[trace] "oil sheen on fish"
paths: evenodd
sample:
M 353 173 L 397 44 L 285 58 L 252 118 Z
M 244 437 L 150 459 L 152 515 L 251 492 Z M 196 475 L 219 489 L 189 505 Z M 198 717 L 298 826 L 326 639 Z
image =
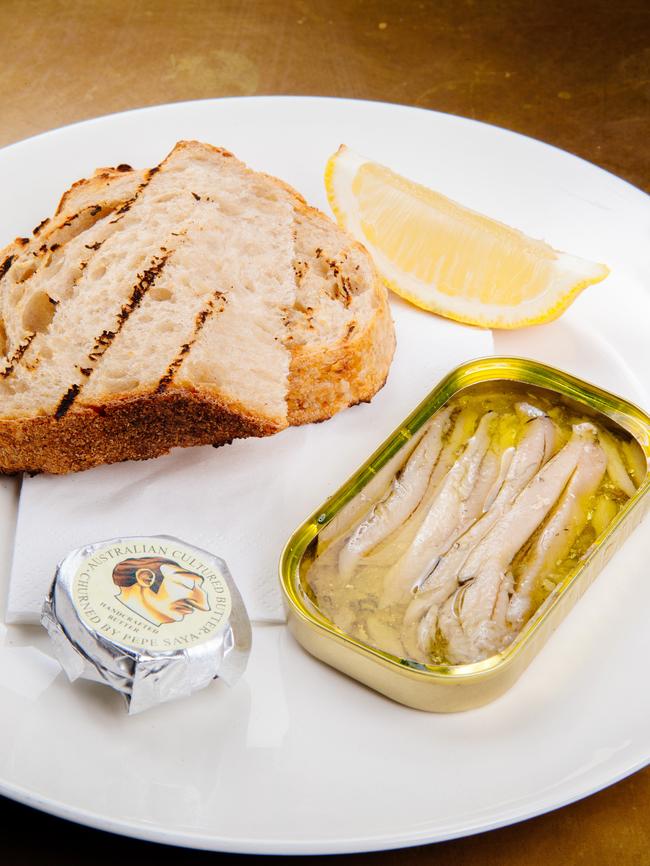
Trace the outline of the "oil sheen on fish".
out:
M 464 592 L 458 611 L 458 621 L 472 649 L 468 655 L 466 643 L 454 642 L 455 630 L 449 629 L 449 608 L 445 614 L 445 620 L 440 620 L 441 630 L 446 641 L 450 660 L 456 663 L 475 661 L 499 651 L 507 642 L 510 630 L 507 620 L 508 603 L 513 586 L 513 577 L 509 567 L 517 553 L 540 525 L 562 493 L 572 475 L 587 444 L 594 442 L 597 432 L 593 425 L 587 422 L 574 426 L 571 440 L 539 471 L 515 500 L 510 509 L 494 526 L 471 553 L 459 573 L 459 583 L 471 582 Z
M 601 483 L 607 467 L 607 458 L 603 449 L 595 440 L 584 445 L 575 470 L 551 515 L 543 526 L 530 552 L 526 557 L 517 580 L 516 588 L 508 606 L 507 618 L 512 628 L 519 630 L 532 613 L 535 593 L 542 579 L 553 572 L 557 566 L 568 553 L 587 523 L 592 500 Z
M 404 522 L 419 504 L 425 492 L 431 475 L 438 461 L 442 447 L 443 437 L 449 424 L 450 410 L 444 409 L 438 413 L 403 468 L 395 476 L 386 494 L 366 515 L 362 521 L 352 533 L 341 550 L 339 557 L 339 573 L 342 580 L 347 581 L 354 571 L 359 559 L 388 536 Z
M 648 461 L 642 446 L 610 417 L 600 422 L 597 412 L 581 410 L 578 401 L 535 386 L 500 381 L 462 388 L 414 434 L 318 535 L 312 556 L 305 563 L 304 578 L 314 605 L 344 633 L 394 656 L 422 663 L 451 665 L 478 662 L 507 648 L 557 585 L 565 584 L 648 476 Z
M 511 455 L 508 470 L 496 496 L 485 512 L 452 546 L 440 560 L 422 584 L 406 611 L 402 632 L 403 643 L 412 652 L 416 652 L 415 647 L 426 652 L 435 632 L 437 621 L 437 609 L 457 587 L 459 573 L 469 555 L 511 505 L 516 496 L 521 492 L 540 468 L 556 441 L 557 433 L 552 421 L 540 413 L 524 426 L 520 439 Z
M 476 431 L 443 480 L 415 537 L 407 551 L 387 573 L 381 603 L 386 606 L 408 600 L 412 590 L 432 566 L 433 561 L 448 549 L 456 539 L 479 515 L 486 497 L 498 471 L 498 467 L 493 461 L 481 472 L 482 463 L 490 444 L 490 429 L 497 419 L 496 413 L 488 412 L 481 419 Z

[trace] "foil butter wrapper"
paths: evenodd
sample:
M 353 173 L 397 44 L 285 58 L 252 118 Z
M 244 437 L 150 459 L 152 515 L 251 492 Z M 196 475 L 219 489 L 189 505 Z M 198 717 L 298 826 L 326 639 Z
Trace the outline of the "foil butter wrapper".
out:
M 106 684 L 124 695 L 130 715 L 164 702 L 189 695 L 220 677 L 231 687 L 245 671 L 251 645 L 251 626 L 242 598 L 223 559 L 171 536 L 156 536 L 115 538 L 74 550 L 58 565 L 52 585 L 43 606 L 41 620 L 52 641 L 56 655 L 70 681 L 82 678 Z

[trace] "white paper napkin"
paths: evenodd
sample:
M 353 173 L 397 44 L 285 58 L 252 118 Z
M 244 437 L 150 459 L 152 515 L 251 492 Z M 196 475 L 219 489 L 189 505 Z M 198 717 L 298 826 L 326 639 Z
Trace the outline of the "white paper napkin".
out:
M 253 622 L 284 622 L 284 615 L 278 579 L 278 563 L 283 546 L 297 526 L 345 481 L 446 373 L 461 362 L 493 352 L 492 332 L 461 326 L 394 301 L 393 310 L 399 344 L 387 383 L 372 402 L 344 411 L 326 423 L 290 429 L 270 438 L 238 441 L 228 446 L 179 449 L 160 459 L 104 466 L 65 476 L 42 475 L 22 480 L 13 562 L 6 609 L 7 623 L 35 623 L 57 562 L 72 549 L 88 543 L 122 535 L 171 534 L 212 552 L 226 559 Z

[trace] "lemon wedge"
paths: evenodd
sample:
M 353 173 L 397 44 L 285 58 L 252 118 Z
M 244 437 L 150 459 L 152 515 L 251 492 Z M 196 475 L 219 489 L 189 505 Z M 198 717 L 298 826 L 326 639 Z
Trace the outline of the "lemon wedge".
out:
M 544 242 L 530 238 L 519 231 L 465 207 L 430 189 L 414 183 L 342 146 L 326 163 L 325 182 L 328 198 L 339 224 L 357 238 L 370 252 L 386 284 L 395 292 L 419 307 L 461 322 L 491 328 L 514 328 L 547 322 L 559 316 L 583 289 L 604 279 L 609 272 L 609 268 L 555 250 Z

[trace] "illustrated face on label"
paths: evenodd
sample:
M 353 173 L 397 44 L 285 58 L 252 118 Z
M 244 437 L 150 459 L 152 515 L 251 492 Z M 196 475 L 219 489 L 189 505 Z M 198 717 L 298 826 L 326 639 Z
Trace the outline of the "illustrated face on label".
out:
M 207 594 L 203 588 L 204 578 L 199 574 L 180 566 L 173 561 L 159 557 L 140 557 L 123 560 L 114 567 L 112 575 L 113 582 L 119 589 L 118 599 L 126 606 L 155 625 L 180 621 L 196 610 L 210 611 Z
M 168 650 L 186 647 L 207 639 L 219 631 L 226 621 L 231 609 L 231 599 L 226 582 L 210 561 L 204 561 L 191 549 L 159 539 L 131 539 L 121 544 L 111 544 L 93 552 L 78 570 L 73 583 L 73 599 L 82 619 L 96 631 L 114 641 L 135 647 Z

